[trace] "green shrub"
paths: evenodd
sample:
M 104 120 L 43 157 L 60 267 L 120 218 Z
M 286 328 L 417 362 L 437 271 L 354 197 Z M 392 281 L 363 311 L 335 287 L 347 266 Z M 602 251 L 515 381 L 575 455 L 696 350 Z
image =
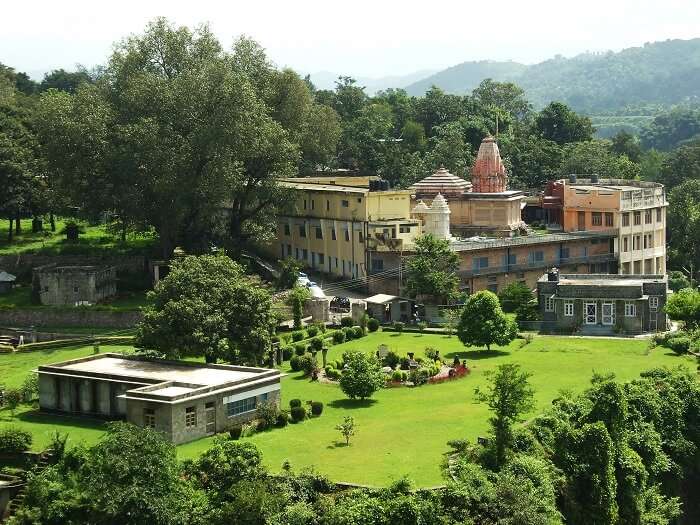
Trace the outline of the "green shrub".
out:
M 383 365 L 389 367 L 394 368 L 400 363 L 401 359 L 398 354 L 390 350 L 383 359 Z
M 315 337 L 315 338 L 311 340 L 310 346 L 312 350 L 317 351 L 321 351 L 323 347 L 323 339 L 320 337 Z
M 25 430 L 14 427 L 6 427 L 4 428 L 0 428 L 0 453 L 18 453 L 27 451 L 31 448 L 32 440 L 32 434 Z
M 357 339 L 361 338 L 365 336 L 365 332 L 361 326 L 356 326 L 352 327 L 353 337 L 353 338 Z
M 422 321 L 417 324 L 417 325 L 420 332 L 423 333 L 428 326 L 427 322 Z
M 299 343 L 295 345 L 295 353 L 297 356 L 301 356 L 305 354 L 307 345 L 303 343 Z
M 306 331 L 309 338 L 313 338 L 317 336 L 319 332 L 318 326 L 312 325 L 307 327 Z
M 379 328 L 380 324 L 378 320 L 374 318 L 370 318 L 367 323 L 367 327 L 370 332 L 376 332 Z
M 298 342 L 306 338 L 305 335 L 304 331 L 299 330 L 301 331 L 298 331 L 292 332 L 292 341 L 294 342 Z
M 396 382 L 401 382 L 403 376 L 401 371 L 397 370 L 392 373 L 392 380 Z
M 310 354 L 308 353 L 298 357 L 300 370 L 302 370 L 306 375 L 310 375 L 314 370 L 318 368 L 317 360 Z
M 397 332 L 402 333 L 405 327 L 405 323 L 400 321 L 395 321 L 392 325 L 393 329 Z
M 424 351 L 425 355 L 429 360 L 433 361 L 437 360 L 439 355 L 439 351 L 436 349 L 432 347 L 426 347 Z
M 291 359 L 294 354 L 294 350 L 292 347 L 288 346 L 283 348 L 282 349 L 282 355 L 283 361 L 287 361 Z
M 341 344 L 345 342 L 345 335 L 343 331 L 339 330 L 338 330 L 333 333 L 332 339 L 334 344 Z
M 296 399 L 291 399 L 289 403 L 290 408 L 299 407 L 301 407 L 302 403 L 300 399 L 294 398 Z
M 354 331 L 352 327 L 346 327 L 342 328 L 342 331 L 345 336 L 345 341 L 350 341 L 355 338 L 354 337 Z
M 681 355 L 687 353 L 690 348 L 691 344 L 691 340 L 688 336 L 682 335 L 674 335 L 674 336 L 667 338 L 664 344 L 667 348 L 671 349 L 675 353 Z
M 327 376 L 330 372 L 330 371 L 335 370 L 334 365 L 331 363 L 330 363 L 323 369 Z
M 306 411 L 304 407 L 299 406 L 291 407 L 290 413 L 292 422 L 297 423 L 303 421 L 306 417 Z
M 341 326 L 344 327 L 349 327 L 353 326 L 353 322 L 352 317 L 348 316 L 345 316 L 341 318 Z
M 290 360 L 290 366 L 292 371 L 297 372 L 301 370 L 301 356 L 297 355 L 294 355 Z
M 339 380 L 342 374 L 341 371 L 338 370 L 334 368 L 328 368 L 327 366 L 326 373 L 326 377 L 331 380 L 335 381 Z
M 409 376 L 408 372 L 404 370 L 401 370 L 401 380 L 403 381 L 407 381 Z
M 234 426 L 230 426 L 228 430 L 230 438 L 236 440 L 240 438 L 242 434 L 243 430 L 243 429 L 242 425 L 232 425 Z
M 276 420 L 276 426 L 281 428 L 286 426 L 288 424 L 290 415 L 285 411 L 282 411 L 278 413 Z
M 341 370 L 344 368 L 344 363 L 342 359 L 337 359 L 334 363 L 335 368 L 340 371 Z
M 269 428 L 276 424 L 278 413 L 279 415 L 279 409 L 276 403 L 271 401 L 264 401 L 266 402 L 259 403 L 257 407 L 258 430 L 264 430 Z
M 280 337 L 276 335 L 272 335 L 270 339 L 271 343 L 280 343 Z
M 322 402 L 318 401 L 313 401 L 311 404 L 311 412 L 313 416 L 319 416 L 322 414 L 324 406 Z

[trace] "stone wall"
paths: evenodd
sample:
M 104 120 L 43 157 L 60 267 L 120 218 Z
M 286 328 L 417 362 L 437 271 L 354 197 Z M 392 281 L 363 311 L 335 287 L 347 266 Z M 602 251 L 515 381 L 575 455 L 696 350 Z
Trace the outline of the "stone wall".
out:
M 89 307 L 54 309 L 0 309 L 0 326 L 19 328 L 33 326 L 39 328 L 43 326 L 60 327 L 80 327 L 89 326 L 99 328 L 113 328 L 117 329 L 134 327 L 143 317 L 141 311 L 120 311 L 94 310 Z

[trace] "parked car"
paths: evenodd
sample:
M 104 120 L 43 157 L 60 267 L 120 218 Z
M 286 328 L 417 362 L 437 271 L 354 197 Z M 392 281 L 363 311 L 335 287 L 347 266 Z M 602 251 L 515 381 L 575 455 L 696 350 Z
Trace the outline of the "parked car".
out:
M 348 297 L 337 296 L 332 299 L 330 303 L 330 307 L 331 311 L 338 312 L 350 312 L 351 308 L 351 303 Z

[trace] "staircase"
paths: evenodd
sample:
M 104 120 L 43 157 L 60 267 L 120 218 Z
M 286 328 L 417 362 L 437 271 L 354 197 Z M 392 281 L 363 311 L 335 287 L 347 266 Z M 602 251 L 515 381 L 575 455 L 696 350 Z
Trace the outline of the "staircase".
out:
M 14 496 L 9 503 L 6 512 L 5 519 L 12 517 L 23 505 L 26 494 L 26 482 L 23 482 L 20 487 L 19 491 Z M 35 465 L 31 469 L 35 475 L 39 474 L 51 464 L 52 455 L 50 451 L 44 451 L 39 457 L 39 459 Z M 0 516 L 0 523 L 2 520 L 2 516 Z

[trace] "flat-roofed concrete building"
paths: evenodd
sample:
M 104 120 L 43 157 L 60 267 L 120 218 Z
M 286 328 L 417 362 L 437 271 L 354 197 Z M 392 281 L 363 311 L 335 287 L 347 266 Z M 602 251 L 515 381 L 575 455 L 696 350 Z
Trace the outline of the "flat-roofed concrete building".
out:
M 47 264 L 33 269 L 33 293 L 43 305 L 58 306 L 76 306 L 96 303 L 116 295 L 116 267 L 112 266 L 77 265 L 67 266 L 61 266 L 54 264 Z
M 279 402 L 281 373 L 277 370 L 216 364 L 204 364 L 181 361 L 153 360 L 113 353 L 105 353 L 55 364 L 38 366 L 40 410 L 112 419 L 123 419 L 138 426 L 155 428 L 176 444 L 187 442 L 223 431 L 230 426 L 255 419 L 260 402 Z
M 664 311 L 667 297 L 667 280 L 665 275 L 658 275 L 560 274 L 553 270 L 542 276 L 537 284 L 539 306 L 543 321 L 543 328 L 550 331 L 580 332 L 593 335 L 626 334 L 636 334 L 666 330 L 667 317 Z

